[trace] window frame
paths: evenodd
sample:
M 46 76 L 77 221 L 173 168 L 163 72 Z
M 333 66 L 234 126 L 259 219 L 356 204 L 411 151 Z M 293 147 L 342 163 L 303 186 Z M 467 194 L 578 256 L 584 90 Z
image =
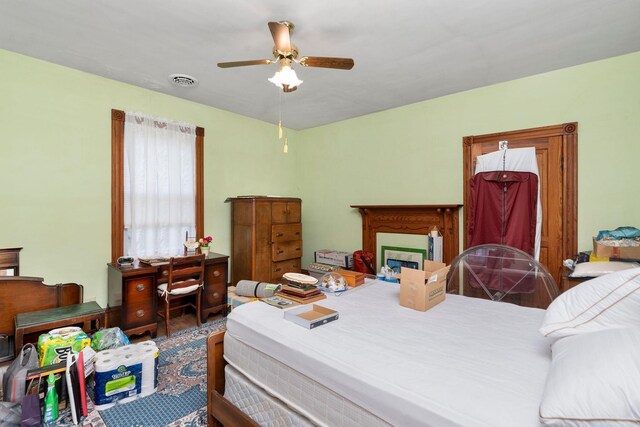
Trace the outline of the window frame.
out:
M 111 155 L 112 159 L 111 170 L 111 262 L 115 263 L 118 258 L 123 255 L 124 245 L 124 142 L 125 112 L 121 110 L 111 109 Z M 204 227 L 204 140 L 205 130 L 201 127 L 196 127 L 195 154 L 195 214 L 196 238 L 202 238 Z

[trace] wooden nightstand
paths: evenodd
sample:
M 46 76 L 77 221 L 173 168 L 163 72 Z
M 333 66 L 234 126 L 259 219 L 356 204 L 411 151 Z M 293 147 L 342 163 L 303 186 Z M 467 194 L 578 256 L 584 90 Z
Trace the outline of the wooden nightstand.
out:
M 571 278 L 567 276 L 572 271 L 565 267 L 562 267 L 561 274 L 561 282 L 559 288 L 559 292 L 562 293 L 581 283 L 591 279 L 592 278 Z

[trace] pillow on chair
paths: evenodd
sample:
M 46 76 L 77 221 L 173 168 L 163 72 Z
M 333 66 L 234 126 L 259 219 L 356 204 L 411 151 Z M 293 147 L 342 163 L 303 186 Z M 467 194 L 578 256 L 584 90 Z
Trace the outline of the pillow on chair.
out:
M 180 295 L 189 293 L 197 289 L 200 285 L 196 284 L 188 287 L 183 288 L 179 288 L 173 289 L 172 293 L 170 294 L 175 295 Z M 167 283 L 164 283 L 157 286 L 158 294 L 162 296 L 166 293 L 167 285 Z
M 554 300 L 547 309 L 540 332 L 545 336 L 556 337 L 561 337 L 607 329 L 629 327 L 640 327 L 640 268 L 634 268 L 596 278 L 583 283 L 567 291 Z

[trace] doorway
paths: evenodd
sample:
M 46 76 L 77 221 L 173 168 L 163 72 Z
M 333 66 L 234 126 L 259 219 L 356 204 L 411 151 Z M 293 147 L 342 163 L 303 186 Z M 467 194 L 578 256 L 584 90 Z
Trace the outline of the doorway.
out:
M 470 207 L 470 180 L 474 173 L 476 157 L 498 150 L 499 141 L 508 141 L 508 149 L 531 147 L 535 147 L 539 173 L 540 196 L 542 208 L 542 221 L 540 255 L 540 263 L 544 265 L 560 287 L 562 271 L 562 260 L 569 258 L 574 258 L 577 253 L 577 137 L 578 124 L 575 122 L 558 125 L 475 136 L 463 137 L 464 175 L 464 208 Z M 467 249 L 468 229 L 468 212 L 464 209 L 464 248 Z

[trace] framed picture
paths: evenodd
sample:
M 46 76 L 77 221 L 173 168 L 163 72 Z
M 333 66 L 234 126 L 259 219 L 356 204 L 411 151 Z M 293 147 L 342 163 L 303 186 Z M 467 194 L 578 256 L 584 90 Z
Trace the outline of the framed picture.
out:
M 414 269 L 418 269 L 418 263 L 414 261 L 399 260 L 390 258 L 387 261 L 386 265 L 392 269 L 394 273 L 399 273 L 401 272 L 401 268 L 404 267 Z
M 382 246 L 381 251 L 382 265 L 387 265 L 395 270 L 400 270 L 400 267 L 405 267 L 423 270 L 423 262 L 427 255 L 426 249 L 405 248 L 401 247 Z

